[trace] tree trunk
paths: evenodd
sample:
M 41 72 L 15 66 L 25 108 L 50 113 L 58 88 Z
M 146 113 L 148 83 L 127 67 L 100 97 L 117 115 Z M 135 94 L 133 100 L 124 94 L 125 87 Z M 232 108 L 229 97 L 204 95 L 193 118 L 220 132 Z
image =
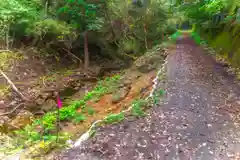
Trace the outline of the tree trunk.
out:
M 88 43 L 88 31 L 86 31 L 84 37 L 84 69 L 87 70 L 89 66 L 89 58 Z
M 144 36 L 145 42 L 145 46 L 147 50 L 148 48 L 147 35 L 147 28 L 146 24 L 144 24 L 144 28 L 145 38 Z
M 8 25 L 6 33 L 6 49 L 9 50 L 9 35 L 10 25 Z
M 164 41 L 164 31 L 162 31 L 162 41 Z
M 45 13 L 44 14 L 46 18 L 48 15 L 48 0 L 46 0 L 45 5 Z

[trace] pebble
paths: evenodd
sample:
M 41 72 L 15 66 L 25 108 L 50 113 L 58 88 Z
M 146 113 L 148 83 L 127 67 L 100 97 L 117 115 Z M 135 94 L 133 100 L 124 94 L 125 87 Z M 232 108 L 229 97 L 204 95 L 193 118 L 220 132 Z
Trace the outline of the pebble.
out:
M 207 124 L 207 125 L 209 128 L 212 127 L 212 124 Z
M 230 158 L 233 158 L 234 156 L 234 154 L 228 153 L 227 152 L 227 156 Z

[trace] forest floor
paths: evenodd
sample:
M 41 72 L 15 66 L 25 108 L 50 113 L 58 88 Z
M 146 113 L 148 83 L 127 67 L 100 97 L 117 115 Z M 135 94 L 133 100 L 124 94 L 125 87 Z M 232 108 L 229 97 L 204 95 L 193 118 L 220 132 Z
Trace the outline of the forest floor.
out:
M 240 88 L 234 77 L 227 73 L 223 65 L 215 61 L 213 57 L 205 52 L 202 47 L 195 45 L 194 41 L 189 38 L 184 38 L 177 41 L 176 48 L 172 50 L 167 58 L 166 77 L 166 82 L 159 84 L 158 88 L 166 88 L 166 93 L 164 98 L 164 103 L 150 109 L 147 116 L 142 118 L 126 119 L 121 123 L 102 127 L 98 129 L 94 137 L 89 140 L 82 146 L 65 151 L 61 155 L 56 158 L 63 160 L 145 160 L 183 160 L 187 159 L 198 160 L 235 160 L 240 159 L 240 134 L 239 129 L 240 97 Z
M 37 120 L 42 120 L 41 118 L 50 113 L 56 111 L 56 98 L 53 92 L 58 92 L 63 102 L 63 110 L 68 111 L 64 116 L 68 116 L 71 109 L 71 105 L 81 102 L 86 103 L 87 112 L 79 104 L 76 113 L 85 117 L 84 119 L 76 122 L 70 118 L 61 120 L 60 125 L 60 133 L 67 132 L 71 139 L 73 140 L 87 130 L 94 121 L 105 118 L 110 115 L 116 114 L 126 109 L 137 100 L 147 97 L 153 86 L 153 80 L 156 76 L 158 68 L 163 64 L 167 53 L 166 48 L 157 46 L 134 61 L 131 65 L 126 68 L 118 61 L 108 60 L 104 59 L 103 62 L 95 61 L 91 62 L 88 73 L 84 69 L 67 57 L 48 57 L 45 55 L 40 55 L 31 51 L 11 52 L 2 54 L 0 58 L 2 59 L 0 66 L 6 74 L 20 91 L 32 103 L 24 102 L 11 88 L 4 78 L 0 77 L 1 86 L 0 89 L 0 118 L 0 137 L 1 141 L 0 146 L 0 155 L 1 159 L 9 159 L 18 157 L 20 153 L 23 158 L 26 154 L 31 157 L 42 157 L 59 147 L 51 148 L 57 141 L 50 142 L 40 139 L 32 141 L 33 137 L 31 137 L 33 131 L 40 134 L 39 127 L 30 126 Z M 13 109 L 23 102 L 25 104 L 14 110 Z M 21 134 L 14 134 L 15 131 L 21 131 Z M 55 133 L 50 133 L 49 137 Z M 44 144 L 44 148 L 42 145 L 42 140 Z M 14 153 L 20 150 L 20 152 Z

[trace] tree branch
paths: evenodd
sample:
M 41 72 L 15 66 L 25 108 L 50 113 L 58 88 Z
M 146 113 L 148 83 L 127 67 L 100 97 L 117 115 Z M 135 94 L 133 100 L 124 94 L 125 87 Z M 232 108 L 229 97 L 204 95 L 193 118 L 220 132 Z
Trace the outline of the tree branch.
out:
M 18 104 L 15 108 L 14 107 L 11 111 L 0 114 L 0 116 L 4 116 L 10 114 L 11 114 L 17 109 L 21 106 L 25 104 L 23 103 Z
M 78 60 L 79 60 L 80 64 L 82 64 L 82 60 L 68 50 L 64 48 L 62 49 L 64 50 L 70 55 Z
M 12 52 L 9 50 L 0 50 L 0 52 Z
M 14 84 L 7 76 L 1 69 L 0 71 L 1 75 L 5 78 L 10 85 L 13 90 L 25 101 L 27 101 L 27 99 L 17 88 Z

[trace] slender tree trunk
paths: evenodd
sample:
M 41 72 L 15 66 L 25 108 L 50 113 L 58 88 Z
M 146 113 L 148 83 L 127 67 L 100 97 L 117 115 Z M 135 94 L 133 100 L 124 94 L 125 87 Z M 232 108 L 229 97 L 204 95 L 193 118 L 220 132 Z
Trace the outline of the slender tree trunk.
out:
M 9 35 L 10 25 L 8 25 L 6 33 L 6 49 L 9 50 Z
M 164 41 L 164 31 L 162 31 L 162 41 Z
M 145 38 L 144 36 L 145 40 L 145 46 L 147 50 L 148 48 L 147 35 L 147 28 L 146 24 L 144 24 L 144 28 Z
M 86 31 L 84 37 L 84 69 L 87 70 L 89 66 L 89 58 L 88 43 L 88 31 Z
M 211 16 L 209 19 L 209 24 L 210 22 L 209 29 L 210 35 L 212 38 L 212 32 L 211 27 L 212 23 L 211 20 Z
M 48 0 L 45 2 L 45 14 L 44 12 L 46 18 L 48 14 Z

